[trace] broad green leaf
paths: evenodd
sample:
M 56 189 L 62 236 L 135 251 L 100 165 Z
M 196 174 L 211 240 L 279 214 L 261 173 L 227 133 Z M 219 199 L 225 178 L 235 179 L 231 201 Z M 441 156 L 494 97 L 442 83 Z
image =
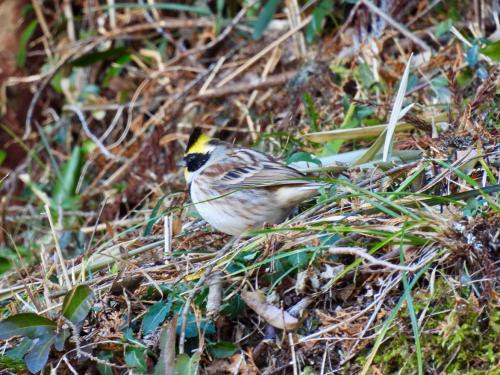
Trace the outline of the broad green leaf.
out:
M 198 336 L 198 326 L 196 318 L 192 312 L 189 312 L 187 316 L 187 320 L 185 332 L 185 338 L 193 338 Z M 207 323 L 204 319 L 201 324 L 201 331 L 207 334 L 215 334 L 215 329 L 213 323 L 209 322 Z M 177 324 L 176 330 L 177 336 L 181 334 L 182 319 L 178 319 Z
M 150 307 L 144 316 L 143 321 L 143 329 L 145 335 L 153 331 L 162 324 L 165 319 L 170 311 L 172 305 L 171 301 L 160 301 Z
M 145 373 L 147 370 L 147 365 L 145 359 L 145 349 L 131 346 L 127 346 L 125 353 L 125 360 L 126 364 L 134 369 L 134 373 Z
M 25 355 L 29 350 L 31 347 L 33 340 L 30 339 L 26 337 L 24 337 L 19 344 L 15 347 L 6 351 L 5 354 L 8 357 L 19 360 L 22 360 Z
M 481 49 L 480 52 L 484 55 L 488 56 L 489 57 L 493 60 L 499 63 L 500 59 L 500 41 L 496 41 L 496 42 L 491 43 Z
M 65 162 L 61 170 L 61 177 L 56 182 L 52 194 L 52 200 L 56 207 L 61 206 L 70 201 L 74 196 L 77 183 L 80 176 L 81 164 L 81 148 L 77 146 L 74 149 L 69 160 Z
M 81 285 L 74 288 L 66 294 L 63 302 L 62 311 L 63 316 L 70 320 L 72 323 L 77 324 L 84 320 L 90 310 L 93 303 L 93 295 L 92 291 L 89 287 L 84 285 Z
M 31 349 L 26 355 L 24 359 L 28 368 L 31 373 L 36 373 L 42 370 L 46 363 L 53 343 L 55 339 L 55 335 L 48 335 L 42 337 Z
M 221 341 L 214 343 L 207 346 L 208 350 L 213 357 L 216 358 L 228 358 L 235 354 L 239 349 L 237 345 L 231 342 L 225 341 Z
M 61 329 L 57 335 L 56 334 L 54 345 L 57 351 L 63 351 L 66 340 L 70 335 L 70 333 L 69 329 Z
M 47 335 L 53 334 L 56 328 L 56 322 L 39 315 L 32 313 L 22 313 L 10 317 L 0 322 L 0 339 L 8 339 L 13 336 L 26 336 L 32 339 Z
M 120 47 L 116 48 L 111 48 L 105 51 L 93 52 L 88 53 L 76 59 L 71 62 L 72 65 L 78 67 L 83 67 L 92 65 L 102 60 L 109 59 L 117 59 L 123 56 L 128 54 L 128 49 L 125 47 Z
M 190 357 L 186 354 L 182 354 L 177 357 L 174 369 L 174 375 L 196 375 L 200 359 L 200 354 L 201 353 L 197 352 Z
M 28 25 L 22 33 L 20 38 L 17 56 L 17 67 L 22 67 L 26 64 L 27 50 L 27 45 L 35 30 L 38 24 L 38 20 L 32 20 Z
M 281 2 L 281 0 L 268 0 L 265 4 L 260 13 L 255 24 L 252 36 L 254 40 L 260 39 L 263 34 L 267 28 L 277 10 L 278 6 Z

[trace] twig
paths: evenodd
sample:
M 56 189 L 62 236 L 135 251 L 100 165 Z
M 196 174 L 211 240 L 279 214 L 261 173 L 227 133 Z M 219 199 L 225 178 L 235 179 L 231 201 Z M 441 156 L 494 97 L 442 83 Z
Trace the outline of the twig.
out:
M 354 255 L 365 259 L 374 265 L 384 266 L 391 269 L 402 271 L 414 272 L 422 267 L 426 263 L 424 263 L 409 267 L 410 266 L 402 266 L 393 264 L 384 260 L 378 259 L 374 257 L 367 253 L 365 249 L 361 248 L 353 247 L 330 247 L 328 251 L 330 254 L 337 255 Z
M 292 333 L 290 333 L 288 334 L 290 349 L 291 347 L 291 355 L 292 359 L 291 359 L 293 367 L 293 373 L 294 375 L 298 375 L 298 371 L 297 360 L 295 350 L 295 346 Z
M 426 51 L 430 51 L 431 49 L 424 41 L 416 36 L 409 30 L 407 28 L 396 21 L 368 0 L 361 0 L 360 3 L 362 3 L 370 9 L 374 13 L 375 13 L 396 29 L 402 34 L 411 40 L 421 48 Z
M 104 156 L 109 159 L 117 160 L 116 156 L 109 152 L 99 139 L 99 138 L 94 135 L 90 130 L 86 121 L 85 117 L 80 109 L 75 105 L 69 105 L 65 107 L 68 110 L 72 111 L 76 114 L 80 121 L 83 129 L 85 133 L 96 145 Z
M 308 16 L 308 17 L 295 27 L 284 34 L 266 47 L 260 52 L 248 60 L 241 66 L 218 83 L 216 87 L 220 87 L 226 84 L 232 80 L 248 68 L 265 55 L 270 51 L 275 48 L 291 36 L 309 24 L 312 19 L 312 16 Z
M 53 237 L 55 245 L 57 256 L 58 256 L 62 272 L 67 288 L 70 289 L 72 288 L 72 284 L 69 277 L 68 271 L 66 267 L 60 246 L 59 241 L 56 234 L 49 206 L 46 203 L 44 206 L 45 210 L 49 223 Z
M 205 51 L 213 47 L 219 43 L 226 38 L 235 26 L 236 26 L 246 13 L 248 9 L 252 7 L 256 2 L 255 0 L 244 6 L 232 20 L 226 28 L 220 34 L 217 38 L 205 45 L 187 51 L 180 54 L 172 59 L 166 63 L 166 66 L 172 65 L 182 59 L 191 55 Z
M 298 73 L 295 71 L 287 72 L 271 76 L 264 80 L 258 80 L 258 81 L 249 83 L 245 82 L 232 84 L 232 85 L 225 87 L 207 90 L 195 96 L 194 99 L 199 99 L 203 100 L 215 98 L 220 97 L 225 97 L 231 95 L 235 95 L 244 92 L 252 91 L 258 89 L 265 89 L 276 86 L 282 85 L 286 83 Z

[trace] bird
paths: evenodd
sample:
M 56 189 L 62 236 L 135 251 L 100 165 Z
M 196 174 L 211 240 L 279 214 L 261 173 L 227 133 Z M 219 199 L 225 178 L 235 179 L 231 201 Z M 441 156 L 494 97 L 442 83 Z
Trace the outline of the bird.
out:
M 260 229 L 267 224 L 277 224 L 284 221 L 298 204 L 317 195 L 320 184 L 307 180 L 305 174 L 287 165 L 270 155 L 253 149 L 239 146 L 207 136 L 199 127 L 195 127 L 190 135 L 183 158 L 179 164 L 183 166 L 186 182 L 191 200 L 200 216 L 218 231 L 235 236 L 241 236 L 251 230 Z

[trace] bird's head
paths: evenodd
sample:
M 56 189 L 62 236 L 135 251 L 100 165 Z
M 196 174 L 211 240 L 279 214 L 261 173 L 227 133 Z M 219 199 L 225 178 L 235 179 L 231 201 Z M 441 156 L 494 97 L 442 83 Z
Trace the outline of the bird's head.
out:
M 210 155 L 214 148 L 214 145 L 210 144 L 211 138 L 203 133 L 200 127 L 195 127 L 191 134 L 181 163 L 184 167 L 184 174 L 187 181 L 190 182 L 190 175 L 204 166 L 209 159 Z

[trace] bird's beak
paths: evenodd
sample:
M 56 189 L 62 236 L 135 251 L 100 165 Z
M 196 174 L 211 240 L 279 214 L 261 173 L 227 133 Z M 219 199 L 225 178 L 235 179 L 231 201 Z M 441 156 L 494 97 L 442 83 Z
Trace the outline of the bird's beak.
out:
M 184 167 L 186 166 L 186 162 L 184 158 L 183 158 L 179 160 L 176 164 L 177 167 Z

